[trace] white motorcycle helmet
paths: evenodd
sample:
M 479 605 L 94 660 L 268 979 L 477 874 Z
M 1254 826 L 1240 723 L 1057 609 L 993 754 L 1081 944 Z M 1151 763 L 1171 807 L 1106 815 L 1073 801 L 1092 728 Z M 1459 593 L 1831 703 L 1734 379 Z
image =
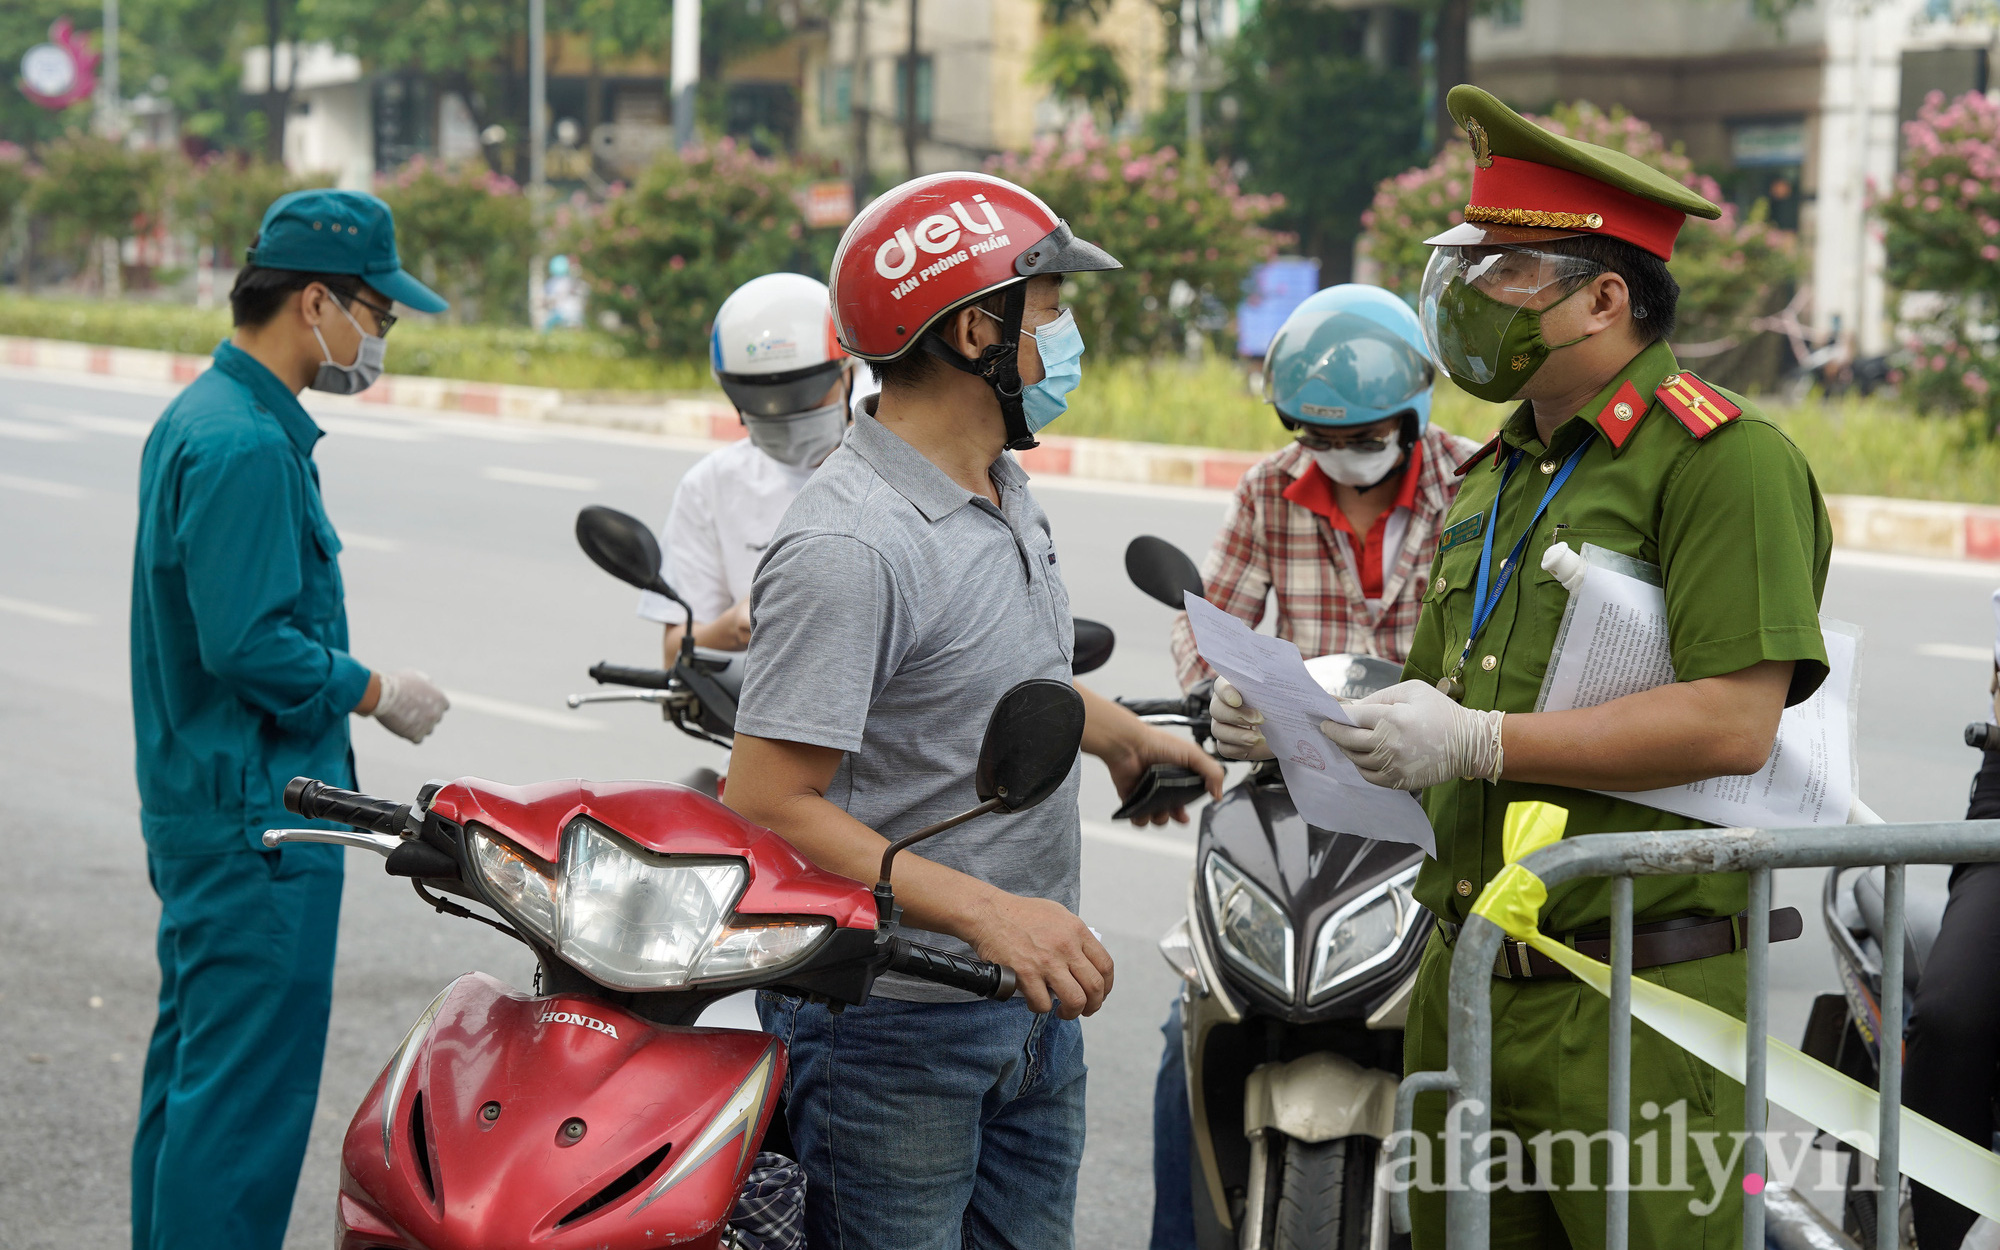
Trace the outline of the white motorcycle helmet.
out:
M 738 411 L 753 444 L 777 461 L 799 468 L 814 467 L 838 446 L 847 423 L 850 386 L 831 405 L 821 402 L 831 387 L 849 373 L 849 358 L 836 341 L 826 285 L 802 274 L 774 273 L 755 278 L 732 293 L 717 312 L 711 335 L 711 363 L 716 379 Z

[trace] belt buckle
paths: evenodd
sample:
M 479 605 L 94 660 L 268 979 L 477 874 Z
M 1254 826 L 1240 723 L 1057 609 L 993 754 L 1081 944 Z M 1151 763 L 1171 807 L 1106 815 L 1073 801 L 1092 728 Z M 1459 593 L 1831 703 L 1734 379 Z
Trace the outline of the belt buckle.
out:
M 1512 938 L 1503 938 L 1495 958 L 1494 975 L 1504 979 L 1515 979 L 1516 974 L 1513 970 L 1509 952 L 1516 944 Z

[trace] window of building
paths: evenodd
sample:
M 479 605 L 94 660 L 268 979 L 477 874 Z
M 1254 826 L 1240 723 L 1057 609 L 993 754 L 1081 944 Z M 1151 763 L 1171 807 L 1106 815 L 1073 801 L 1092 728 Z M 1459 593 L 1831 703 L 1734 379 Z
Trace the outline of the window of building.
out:
M 822 124 L 843 124 L 851 119 L 853 71 L 852 65 L 831 65 L 822 68 L 820 75 L 820 117 Z
M 1745 214 L 1761 199 L 1768 205 L 1771 223 L 1787 230 L 1798 230 L 1800 197 L 1799 184 L 1805 158 L 1806 125 L 1804 116 L 1747 119 L 1730 124 L 1731 171 L 1726 183 L 1730 200 Z
M 919 125 L 928 125 L 932 122 L 933 76 L 933 58 L 926 53 L 916 59 L 916 120 Z M 903 56 L 896 60 L 895 116 L 898 124 L 904 123 L 908 116 L 906 99 L 909 89 L 909 57 Z
M 1522 11 L 1524 0 L 1498 0 L 1486 10 L 1485 15 L 1493 26 L 1505 28 L 1519 27 L 1522 23 L 1523 17 Z

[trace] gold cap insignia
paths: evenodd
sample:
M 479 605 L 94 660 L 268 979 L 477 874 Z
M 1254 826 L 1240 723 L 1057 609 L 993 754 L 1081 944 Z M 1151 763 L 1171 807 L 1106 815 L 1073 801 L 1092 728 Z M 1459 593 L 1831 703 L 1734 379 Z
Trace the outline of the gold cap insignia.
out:
M 1467 118 L 1463 123 L 1471 143 L 1475 165 L 1482 169 L 1491 167 L 1493 160 L 1488 136 L 1482 124 L 1475 118 Z
M 1633 413 L 1632 405 L 1622 401 L 1616 404 L 1613 411 L 1616 418 L 1622 421 L 1628 421 L 1632 419 Z

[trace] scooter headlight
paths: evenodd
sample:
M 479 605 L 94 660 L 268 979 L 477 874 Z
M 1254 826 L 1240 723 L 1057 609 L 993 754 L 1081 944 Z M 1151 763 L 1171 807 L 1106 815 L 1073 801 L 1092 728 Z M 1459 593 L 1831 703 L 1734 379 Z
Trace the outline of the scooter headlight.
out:
M 1308 996 L 1309 1000 L 1319 999 L 1344 982 L 1350 981 L 1392 958 L 1415 919 L 1415 903 L 1410 891 L 1418 869 L 1414 866 L 1352 900 L 1322 923 L 1317 934 Z
M 731 926 L 733 908 L 748 883 L 747 865 L 740 859 L 656 855 L 635 849 L 589 818 L 578 818 L 564 831 L 557 913 L 558 950 L 567 959 L 603 984 L 630 990 L 666 989 L 776 969 L 805 957 L 832 931 L 826 919 L 788 920 Z
M 556 936 L 556 907 L 553 875 L 549 867 L 499 840 L 484 829 L 474 826 L 469 831 L 471 859 L 494 901 L 514 919 L 545 940 L 553 942 Z
M 1211 853 L 1206 863 L 1205 882 L 1210 918 L 1225 958 L 1290 1002 L 1293 995 L 1294 933 L 1288 918 L 1274 899 L 1220 854 Z

